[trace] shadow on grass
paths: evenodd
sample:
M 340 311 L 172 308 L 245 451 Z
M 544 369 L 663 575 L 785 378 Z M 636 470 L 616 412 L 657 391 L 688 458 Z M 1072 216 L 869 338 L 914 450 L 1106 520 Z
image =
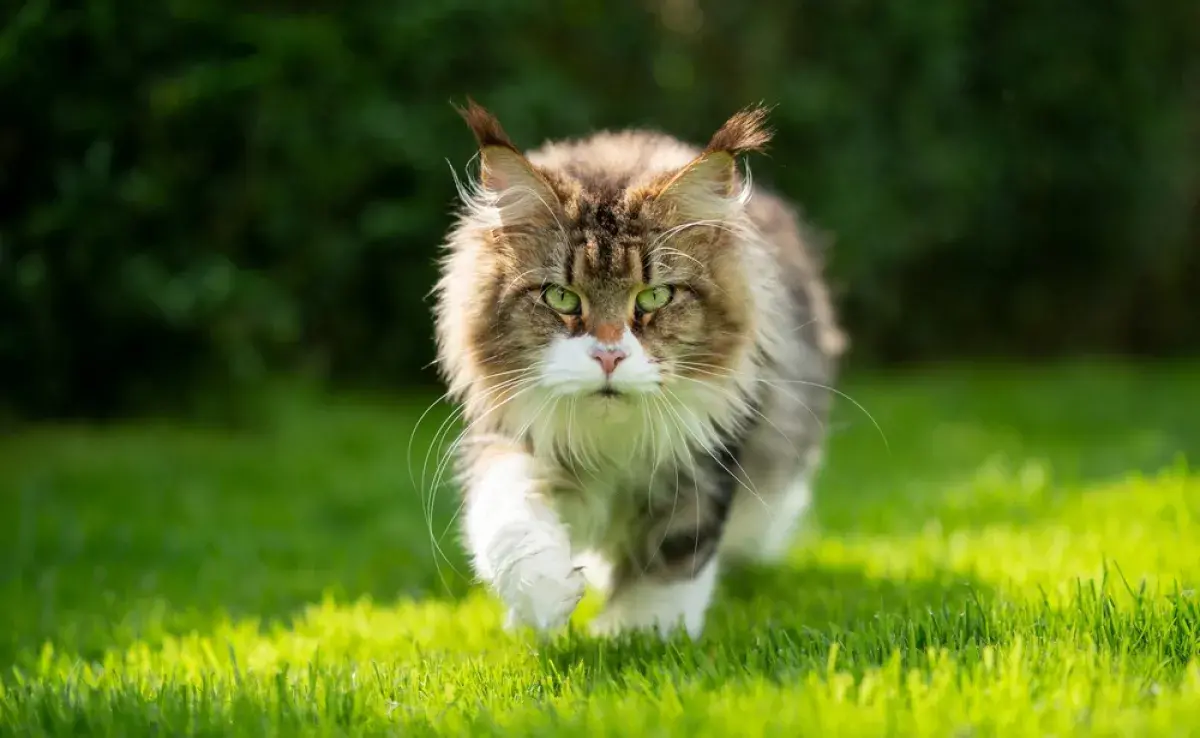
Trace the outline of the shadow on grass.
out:
M 984 584 L 960 578 L 903 581 L 873 578 L 859 571 L 822 568 L 776 568 L 743 566 L 727 569 L 710 613 L 704 635 L 692 646 L 681 636 L 666 642 L 644 634 L 628 634 L 607 640 L 578 635 L 548 644 L 540 655 L 548 672 L 579 674 L 590 681 L 623 680 L 656 668 L 674 668 L 702 680 L 718 682 L 736 676 L 752 675 L 769 679 L 784 679 L 799 673 L 825 670 L 834 643 L 840 649 L 839 667 L 856 671 L 882 664 L 899 651 L 902 658 L 919 657 L 931 648 L 947 648 L 953 651 L 974 650 L 1002 641 L 1005 635 L 994 619 L 995 593 Z
M 1188 592 L 1155 597 L 1136 595 L 1132 603 L 1117 607 L 1114 596 L 1124 584 L 1114 581 L 1080 586 L 1068 604 L 1053 607 L 1048 601 L 1006 601 L 987 585 L 961 576 L 905 580 L 879 579 L 849 569 L 740 567 L 728 570 L 703 636 L 692 644 L 682 635 L 665 642 L 645 634 L 626 634 L 610 641 L 577 634 L 550 643 L 539 653 L 544 670 L 552 675 L 568 675 L 574 682 L 627 684 L 643 681 L 649 673 L 678 672 L 713 688 L 733 679 L 755 678 L 784 683 L 803 674 L 827 672 L 835 648 L 837 669 L 857 675 L 897 658 L 903 668 L 925 666 L 931 651 L 948 651 L 957 663 L 966 668 L 982 659 L 985 647 L 1007 645 L 1017 636 L 1046 648 L 1056 643 L 1082 648 L 1103 647 L 1124 658 L 1141 658 L 1161 669 L 1165 679 L 1181 674 L 1200 653 L 1200 600 Z

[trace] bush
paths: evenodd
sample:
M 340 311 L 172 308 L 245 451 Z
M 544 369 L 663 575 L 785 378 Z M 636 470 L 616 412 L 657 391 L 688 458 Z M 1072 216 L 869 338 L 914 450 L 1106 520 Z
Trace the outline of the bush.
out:
M 1200 274 L 1200 109 L 1197 23 L 1189 0 L 1097 4 L 1081 0 L 996 6 L 958 2 L 729 3 L 664 0 L 646 5 L 502 0 L 366 0 L 320 14 L 302 5 L 218 0 L 97 0 L 77 8 L 30 0 L 4 22 L 0 35 L 0 375 L 12 407 L 25 414 L 103 414 L 133 410 L 196 390 L 246 387 L 276 370 L 304 370 L 322 377 L 402 383 L 431 380 L 428 301 L 435 249 L 455 201 L 450 166 L 461 172 L 473 151 L 469 135 L 449 105 L 471 94 L 495 110 L 524 145 L 605 126 L 652 125 L 701 141 L 733 110 L 755 99 L 776 103 L 777 143 L 755 175 L 803 202 L 815 223 L 837 234 L 830 263 L 859 360 L 876 361 L 992 353 L 1055 353 L 1084 350 L 1182 351 L 1200 343 L 1200 302 L 1191 297 Z

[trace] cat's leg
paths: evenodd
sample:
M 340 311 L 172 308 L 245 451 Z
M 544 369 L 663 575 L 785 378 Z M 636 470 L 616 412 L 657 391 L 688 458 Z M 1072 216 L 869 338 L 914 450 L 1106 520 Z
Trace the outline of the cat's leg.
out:
M 654 630 L 667 637 L 681 628 L 694 638 L 701 635 L 718 576 L 717 553 L 729 508 L 731 485 L 716 473 L 702 474 L 699 481 L 688 480 L 674 490 L 668 505 L 647 515 L 640 534 L 620 565 L 616 567 L 605 611 L 591 624 L 594 632 L 608 634 L 625 630 Z
M 813 481 L 819 469 L 823 452 L 820 437 L 797 434 L 797 440 L 784 445 L 785 439 L 778 433 L 767 433 L 760 430 L 747 444 L 744 465 L 759 483 L 753 487 L 740 487 L 733 501 L 722 542 L 722 554 L 733 560 L 761 563 L 776 563 L 783 559 L 793 546 L 799 526 L 811 503 Z
M 666 638 L 682 628 L 693 639 L 701 635 L 717 579 L 718 561 L 713 555 L 692 578 L 665 578 L 651 573 L 622 581 L 613 591 L 604 611 L 591 623 L 592 632 L 598 635 L 609 635 L 628 630 L 653 630 Z
M 509 626 L 528 625 L 540 630 L 555 629 L 565 624 L 584 594 L 585 583 L 582 573 L 573 565 L 568 532 L 545 497 L 534 472 L 534 459 L 517 449 L 485 449 L 470 460 L 467 476 L 464 525 L 466 542 L 478 576 L 488 583 L 509 609 Z
M 722 545 L 723 552 L 737 559 L 765 563 L 779 562 L 788 552 L 794 542 L 796 530 L 811 502 L 811 473 L 807 469 L 773 490 L 765 490 L 757 496 L 745 493 L 739 494 L 734 501 Z

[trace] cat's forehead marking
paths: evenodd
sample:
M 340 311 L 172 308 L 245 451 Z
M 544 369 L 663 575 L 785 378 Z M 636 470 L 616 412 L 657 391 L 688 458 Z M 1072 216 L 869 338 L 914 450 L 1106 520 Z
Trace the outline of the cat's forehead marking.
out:
M 574 225 L 575 236 L 572 240 L 573 255 L 569 260 L 576 266 L 575 279 L 586 277 L 592 279 L 643 278 L 638 268 L 642 263 L 640 252 L 645 247 L 644 230 L 638 217 L 639 208 L 626 202 L 621 188 L 608 187 L 587 192 L 580 200 Z

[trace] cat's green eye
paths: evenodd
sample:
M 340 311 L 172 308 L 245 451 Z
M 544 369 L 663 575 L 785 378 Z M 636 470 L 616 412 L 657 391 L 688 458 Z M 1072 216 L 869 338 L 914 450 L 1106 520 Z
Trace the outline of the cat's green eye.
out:
M 574 315 L 579 313 L 581 305 L 581 300 L 578 294 L 560 285 L 549 285 L 542 291 L 542 299 L 550 308 L 564 315 Z
M 656 311 L 667 305 L 672 299 L 674 295 L 674 288 L 670 286 L 655 286 L 641 291 L 636 296 L 635 301 L 638 309 L 642 312 L 647 313 Z

